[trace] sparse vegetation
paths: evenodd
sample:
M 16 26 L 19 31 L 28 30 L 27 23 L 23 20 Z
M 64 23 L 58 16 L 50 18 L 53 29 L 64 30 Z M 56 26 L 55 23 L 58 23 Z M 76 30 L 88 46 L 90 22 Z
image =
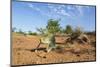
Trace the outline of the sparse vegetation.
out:
M 66 28 L 64 29 L 61 27 L 58 20 L 50 19 L 47 24 L 46 27 L 42 28 L 37 28 L 35 29 L 39 32 L 28 31 L 28 33 L 24 32 L 20 29 L 18 30 L 20 31 L 16 31 L 16 28 L 15 28 L 11 31 L 14 32 L 13 35 L 14 36 L 13 39 L 13 45 L 12 47 L 13 51 L 12 55 L 13 53 L 13 64 L 16 65 L 20 65 L 25 64 L 23 65 L 30 64 L 37 64 L 52 63 L 69 62 L 87 61 L 93 61 L 97 60 L 94 58 L 96 57 L 95 54 L 95 48 L 96 44 L 95 35 L 93 32 L 88 32 L 82 31 L 84 30 L 80 28 L 82 27 L 76 27 L 75 29 L 70 25 L 66 25 Z M 40 47 L 37 46 L 41 43 L 40 42 L 41 37 L 43 40 L 43 35 L 45 35 L 44 38 L 50 34 L 57 34 L 55 33 L 59 33 L 58 35 L 60 36 L 56 36 L 52 39 L 48 38 L 46 39 L 50 40 L 54 42 L 50 44 L 56 43 L 55 44 L 56 48 L 51 50 L 48 54 L 45 50 L 47 46 L 42 42 Z M 24 33 L 26 35 L 33 35 L 31 36 L 23 37 Z M 38 47 L 37 51 L 36 53 L 35 51 L 36 47 Z M 90 43 L 85 43 L 84 42 L 89 42 L 87 41 L 90 40 Z M 63 36 L 62 37 L 62 32 L 65 35 Z M 85 44 L 84 45 L 81 43 L 80 43 L 80 42 L 84 43 Z M 16 35 L 18 34 L 22 34 L 22 35 Z M 77 40 L 79 40 L 80 39 L 79 43 Z M 49 42 L 48 40 L 47 42 Z M 45 44 L 47 44 L 46 42 Z M 53 46 L 52 44 L 51 46 Z M 45 42 L 45 39 L 44 40 Z
M 31 36 L 24 37 L 21 35 L 17 35 L 17 36 L 14 34 L 12 45 L 14 46 L 12 46 L 13 52 L 12 50 L 13 54 L 12 52 L 13 56 L 12 54 L 13 60 L 12 58 L 13 62 L 12 64 L 15 65 L 20 65 L 24 64 L 22 65 L 33 64 L 38 64 L 53 63 L 67 62 L 71 62 L 75 61 L 73 62 L 84 61 L 95 61 L 95 56 L 96 58 L 95 53 L 95 47 L 88 44 L 84 45 L 82 45 L 78 43 L 77 42 L 72 45 L 69 44 L 69 47 L 63 47 L 67 44 L 63 45 L 65 44 L 56 44 L 58 45 L 57 49 L 53 50 L 49 53 L 47 54 L 45 51 L 45 49 L 42 49 L 46 47 L 45 45 L 41 45 L 38 50 L 36 54 L 34 51 L 31 51 L 36 48 L 39 43 L 39 41 L 40 37 L 38 36 L 34 36 L 36 35 L 29 37 Z M 55 41 L 60 41 L 61 43 L 62 39 L 65 39 L 65 36 L 64 38 L 60 37 L 59 37 L 55 39 L 57 40 Z M 96 43 L 92 44 L 95 45 L 95 44 Z M 47 58 L 42 58 L 45 57 Z M 93 38 L 94 40 L 94 37 Z M 45 61 L 46 60 L 48 61 Z
M 96 21 L 96 6 L 94 5 L 88 6 L 90 5 L 85 5 L 63 4 L 44 3 L 32 2 L 23 2 L 25 1 L 19 2 L 21 0 L 11 0 L 12 9 L 11 10 L 12 14 L 11 21 L 12 21 L 11 40 L 11 63 L 12 67 L 18 67 L 28 65 L 49 64 L 68 63 L 83 62 L 96 61 L 96 31 L 95 27 Z M 1 48 L 3 44 L 1 44 Z M 75 0 L 73 1 L 77 2 Z M 7 46 L 6 48 L 8 48 Z M 6 59 L 5 57 L 4 59 Z M 3 61 L 2 59 L 1 61 Z M 17 65 L 19 66 L 16 66 Z
M 74 40 L 78 38 L 83 32 L 81 28 L 80 27 L 76 27 L 71 35 L 71 39 Z
M 37 35 L 37 33 L 36 32 L 28 31 L 28 34 L 31 35 Z
M 47 29 L 41 28 L 36 28 L 36 30 L 40 33 L 38 34 L 43 34 L 41 35 L 45 34 L 46 30 Z
M 49 19 L 46 27 L 49 33 L 56 33 L 61 31 L 61 26 L 60 28 L 59 20 L 50 19 L 50 21 Z
M 17 30 L 16 33 L 21 34 L 25 36 L 27 35 L 27 33 L 22 31 L 20 28 L 18 32 Z
M 72 26 L 71 25 L 67 25 L 65 31 L 65 33 L 70 34 L 74 33 L 73 32 Z

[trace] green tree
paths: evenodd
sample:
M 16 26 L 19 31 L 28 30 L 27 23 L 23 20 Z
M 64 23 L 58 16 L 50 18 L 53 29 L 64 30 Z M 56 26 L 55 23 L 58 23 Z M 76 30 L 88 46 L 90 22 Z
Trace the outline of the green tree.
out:
M 39 33 L 41 34 L 45 34 L 46 30 L 47 29 L 40 28 L 36 28 Z
M 73 29 L 72 29 L 71 25 L 67 25 L 65 31 L 65 33 L 69 34 L 73 33 Z
M 20 28 L 18 32 L 19 33 L 21 33 L 22 35 L 23 32 Z
M 33 32 L 32 35 L 37 35 L 37 33 L 35 32 Z
M 28 34 L 31 35 L 32 33 L 32 31 L 28 31 Z
M 62 31 L 60 30 L 61 28 L 59 22 L 59 20 L 50 19 L 50 21 L 49 19 L 46 27 L 49 33 L 54 33 Z
M 19 31 L 17 33 L 21 34 L 25 34 L 27 33 L 23 32 L 20 28 Z
M 28 34 L 31 35 L 37 35 L 37 33 L 36 32 L 28 31 Z

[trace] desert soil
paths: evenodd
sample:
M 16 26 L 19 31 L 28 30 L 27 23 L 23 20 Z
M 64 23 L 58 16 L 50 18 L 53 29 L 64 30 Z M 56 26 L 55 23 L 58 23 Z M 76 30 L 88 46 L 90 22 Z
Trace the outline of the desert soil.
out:
M 81 44 L 77 43 L 71 44 L 58 44 L 58 46 L 62 46 L 56 49 L 51 51 L 52 52 L 46 53 L 45 50 L 39 50 L 36 52 L 31 50 L 34 49 L 35 49 L 39 43 L 40 36 L 32 36 L 28 35 L 26 36 L 18 34 L 16 34 L 14 33 L 12 37 L 12 65 L 25 65 L 34 64 L 32 65 L 37 64 L 47 64 L 56 63 L 75 62 L 90 61 L 95 61 L 96 59 L 96 53 L 95 55 L 96 50 L 94 46 L 87 44 Z M 56 41 L 60 41 L 65 39 L 64 38 L 56 38 Z M 39 48 L 45 48 L 45 45 L 42 44 Z

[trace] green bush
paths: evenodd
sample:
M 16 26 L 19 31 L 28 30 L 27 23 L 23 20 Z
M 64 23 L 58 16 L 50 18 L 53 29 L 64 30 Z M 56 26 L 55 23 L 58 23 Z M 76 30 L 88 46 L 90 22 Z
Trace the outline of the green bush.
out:
M 73 33 L 73 29 L 72 29 L 71 25 L 67 25 L 65 31 L 65 33 L 69 34 Z
M 24 33 L 20 28 L 18 32 L 17 30 L 16 33 L 21 34 L 25 36 L 27 35 L 25 31 Z
M 31 35 L 37 35 L 37 33 L 35 32 L 29 31 L 28 34 Z
M 46 27 L 49 33 L 56 33 L 61 31 L 61 26 L 60 28 L 59 20 L 50 19 L 50 21 L 49 19 Z
M 25 34 L 24 33 L 20 28 L 19 31 L 17 33 L 21 34 Z
M 73 32 L 71 36 L 72 39 L 75 39 L 80 36 L 83 32 L 82 28 L 80 27 L 76 27 Z

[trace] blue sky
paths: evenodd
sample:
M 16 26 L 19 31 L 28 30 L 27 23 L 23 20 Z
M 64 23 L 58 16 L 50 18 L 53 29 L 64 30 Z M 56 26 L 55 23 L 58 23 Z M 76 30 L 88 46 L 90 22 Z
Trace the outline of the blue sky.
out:
M 91 31 L 95 30 L 95 6 L 85 6 L 79 5 L 59 4 L 43 3 L 25 2 L 21 2 L 13 1 L 12 4 L 12 27 L 16 27 L 17 29 L 21 29 L 26 32 L 29 31 L 31 31 L 36 32 L 36 28 L 42 28 L 40 27 L 44 28 L 47 24 L 47 21 L 50 19 L 61 19 L 60 22 L 59 21 L 61 27 L 64 28 L 65 28 L 66 25 L 70 25 L 75 28 L 75 27 L 79 26 L 83 28 L 83 30 L 87 31 Z

